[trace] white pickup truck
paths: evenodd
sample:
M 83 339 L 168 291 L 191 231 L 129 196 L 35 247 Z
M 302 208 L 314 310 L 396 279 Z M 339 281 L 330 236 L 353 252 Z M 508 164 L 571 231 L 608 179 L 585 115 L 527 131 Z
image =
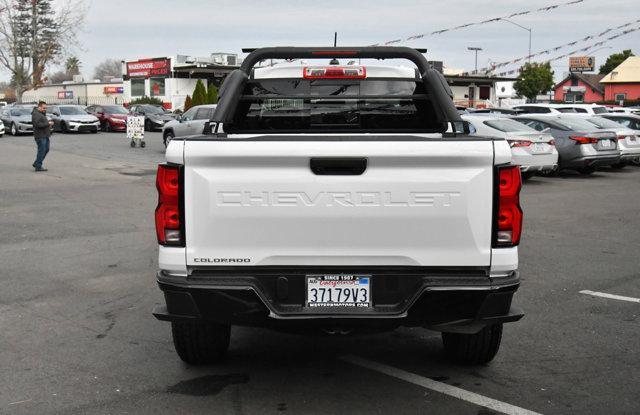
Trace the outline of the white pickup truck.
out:
M 256 49 L 223 83 L 220 102 L 205 134 L 171 141 L 166 152 L 166 163 L 158 166 L 157 183 L 159 200 L 155 215 L 159 252 L 158 282 L 167 303 L 154 309 L 155 318 L 171 322 L 176 352 L 189 364 L 212 363 L 222 358 L 229 346 L 231 325 L 242 325 L 343 334 L 362 329 L 391 330 L 401 326 L 418 326 L 442 332 L 444 349 L 455 363 L 480 364 L 490 361 L 499 349 L 503 323 L 518 320 L 524 315 L 510 303 L 519 283 L 517 247 L 522 229 L 522 211 L 518 200 L 521 183 L 519 167 L 511 165 L 510 144 L 501 139 L 468 136 L 452 101 L 451 91 L 441 74 L 431 68 L 420 50 L 399 47 L 307 48 L 280 47 Z M 406 59 L 415 66 L 374 66 L 355 64 L 360 59 Z M 259 67 L 258 63 L 272 59 L 305 59 L 293 64 Z M 331 64 L 307 64 L 313 59 L 331 60 Z M 350 60 L 349 65 L 336 64 L 337 59 Z

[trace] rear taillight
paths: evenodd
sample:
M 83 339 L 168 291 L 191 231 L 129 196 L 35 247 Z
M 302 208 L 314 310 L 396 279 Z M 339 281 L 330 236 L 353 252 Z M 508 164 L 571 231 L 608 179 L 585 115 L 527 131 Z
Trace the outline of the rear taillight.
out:
M 519 201 L 519 195 L 522 185 L 520 170 L 518 166 L 506 166 L 498 168 L 496 178 L 497 197 L 496 218 L 496 223 L 494 233 L 494 247 L 508 247 L 515 246 L 519 244 L 522 228 L 523 213 Z
M 576 144 L 580 145 L 581 144 L 596 144 L 598 140 L 597 138 L 580 136 L 570 136 L 569 138 L 572 140 L 576 141 Z
M 510 147 L 514 148 L 515 147 L 529 147 L 532 143 L 531 141 L 523 140 L 507 140 L 510 146 Z
M 181 216 L 179 199 L 180 199 L 180 170 L 178 166 L 173 166 L 162 164 L 158 166 L 156 184 L 158 192 L 158 204 L 155 213 L 156 228 L 158 243 L 164 245 L 181 246 L 183 243 Z
M 309 79 L 346 79 L 344 78 L 359 79 L 366 78 L 366 71 L 365 67 L 359 66 L 339 67 L 336 66 L 332 67 L 303 67 L 303 77 Z

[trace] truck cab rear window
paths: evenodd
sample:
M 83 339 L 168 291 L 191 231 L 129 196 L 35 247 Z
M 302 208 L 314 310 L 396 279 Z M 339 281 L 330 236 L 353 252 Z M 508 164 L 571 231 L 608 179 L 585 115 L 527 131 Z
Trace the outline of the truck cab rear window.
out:
M 422 82 L 415 80 L 347 79 L 343 80 L 325 79 L 320 80 L 298 79 L 264 79 L 250 81 L 245 88 L 231 125 L 225 123 L 225 131 L 233 133 L 246 132 L 279 132 L 284 133 L 303 132 L 436 132 L 441 130 L 442 125 L 437 123 L 434 109 Z

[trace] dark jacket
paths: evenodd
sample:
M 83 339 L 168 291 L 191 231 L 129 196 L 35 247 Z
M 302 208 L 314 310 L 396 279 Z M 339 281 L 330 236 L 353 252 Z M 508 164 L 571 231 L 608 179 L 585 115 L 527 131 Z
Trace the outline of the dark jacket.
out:
M 35 107 L 32 112 L 33 133 L 35 139 L 45 138 L 50 137 L 51 133 L 51 129 L 48 118 L 42 112 L 38 110 L 38 107 Z

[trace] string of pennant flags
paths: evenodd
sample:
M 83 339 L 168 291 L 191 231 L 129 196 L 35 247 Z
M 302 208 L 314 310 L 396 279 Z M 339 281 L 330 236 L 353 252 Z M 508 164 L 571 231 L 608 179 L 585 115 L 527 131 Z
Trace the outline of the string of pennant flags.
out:
M 640 19 L 638 19 L 612 28 L 608 28 L 597 34 L 589 35 L 577 40 L 548 49 L 517 58 L 512 60 L 497 63 L 493 63 L 488 67 L 479 69 L 478 72 L 491 72 L 499 68 L 515 64 L 531 58 L 543 55 L 548 55 L 561 49 L 591 40 L 601 38 L 613 31 L 623 29 L 640 22 Z M 596 43 L 591 46 L 596 47 L 600 46 L 606 42 L 639 30 L 637 28 L 625 30 L 617 34 L 609 36 L 601 42 Z M 582 52 L 592 48 L 591 47 L 587 47 L 568 53 L 557 58 L 557 60 L 572 54 Z
M 370 46 L 386 46 L 408 41 L 419 39 L 429 36 L 437 35 L 473 26 L 477 26 L 515 17 L 542 12 L 547 12 L 558 8 L 572 5 L 584 2 L 585 0 L 572 0 L 567 2 L 559 3 L 535 9 L 527 10 L 513 13 L 509 15 L 487 19 L 480 21 L 467 23 L 456 26 L 450 28 L 442 29 L 426 33 L 413 35 L 406 38 L 400 38 L 381 43 L 374 44 Z
M 544 63 L 555 61 L 566 58 L 578 53 L 585 52 L 603 45 L 610 41 L 640 30 L 640 26 L 638 27 L 630 28 L 619 33 L 611 36 L 582 48 L 571 51 L 544 61 Z M 498 73 L 497 76 L 504 76 L 514 74 L 520 72 L 520 68 Z M 541 54 L 548 53 L 558 50 L 557 48 L 553 48 L 536 54 L 536 56 Z M 523 58 L 508 62 L 510 64 L 517 63 Z M 485 69 L 482 70 L 485 74 L 494 70 L 492 69 Z M 569 44 L 562 46 L 563 48 Z

